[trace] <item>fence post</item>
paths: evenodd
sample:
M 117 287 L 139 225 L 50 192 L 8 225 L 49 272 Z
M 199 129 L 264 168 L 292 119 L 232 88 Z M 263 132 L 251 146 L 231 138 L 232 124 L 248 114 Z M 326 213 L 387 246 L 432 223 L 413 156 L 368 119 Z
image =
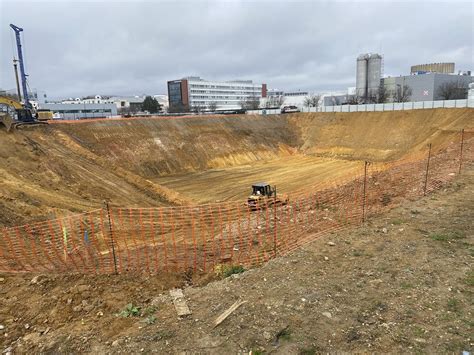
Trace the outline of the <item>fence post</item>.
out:
M 367 168 L 369 164 L 369 162 L 367 161 L 365 161 L 364 166 L 364 174 L 363 191 L 363 195 L 362 214 L 362 221 L 364 224 L 365 220 L 365 212 L 366 198 L 366 194 L 367 176 Z
M 114 270 L 115 274 L 118 274 L 117 267 L 117 263 L 115 249 L 114 241 L 113 236 L 113 232 L 111 220 L 110 210 L 109 206 L 108 201 L 104 201 L 104 206 L 105 206 L 108 218 L 109 230 L 109 235 L 111 243 L 112 251 L 114 262 Z
M 461 173 L 462 166 L 463 152 L 464 135 L 464 129 L 462 129 L 461 132 L 461 138 L 460 155 L 459 172 L 460 175 Z
M 429 166 L 431 154 L 431 149 L 432 145 L 430 142 L 429 147 L 428 158 L 427 162 L 425 178 L 424 187 L 424 193 L 423 191 L 424 196 L 426 195 L 427 185 L 429 169 Z

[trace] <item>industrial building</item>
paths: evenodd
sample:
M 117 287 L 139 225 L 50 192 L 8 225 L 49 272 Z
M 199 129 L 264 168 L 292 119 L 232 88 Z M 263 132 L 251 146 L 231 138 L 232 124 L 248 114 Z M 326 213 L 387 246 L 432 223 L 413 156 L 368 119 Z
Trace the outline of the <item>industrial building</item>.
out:
M 360 54 L 357 59 L 356 82 L 356 89 L 355 94 L 361 102 L 377 102 L 379 99 L 379 91 L 382 84 L 385 89 L 387 97 L 385 101 L 389 102 L 393 101 L 393 93 L 405 90 L 410 90 L 411 94 L 403 100 L 414 101 L 427 101 L 440 100 L 444 99 L 439 90 L 448 83 L 462 90 L 467 89 L 469 83 L 474 81 L 470 71 L 454 74 L 455 63 L 435 63 L 415 65 L 411 67 L 411 75 L 382 78 L 383 74 L 383 57 L 377 53 L 371 54 Z M 323 101 L 325 105 L 339 105 L 345 103 L 342 96 L 339 101 L 329 97 Z
M 52 111 L 54 119 L 67 119 L 71 120 L 78 119 L 103 118 L 109 117 L 117 115 L 117 108 L 115 104 L 107 103 L 89 103 L 91 104 L 84 103 L 80 104 L 76 103 L 44 103 L 39 106 L 40 109 L 46 109 Z
M 256 84 L 249 80 L 223 81 L 208 81 L 198 77 L 187 77 L 183 79 L 168 81 L 168 90 L 169 108 L 170 112 L 183 111 L 187 111 L 194 108 L 199 107 L 205 110 L 215 105 L 217 110 L 236 110 L 241 109 L 241 103 L 247 100 L 253 100 L 257 101 L 261 98 L 267 96 L 267 89 L 266 84 Z
M 357 59 L 356 80 L 356 95 L 364 100 L 377 95 L 381 84 L 382 72 L 382 61 L 383 59 L 381 55 L 374 53 L 360 54 Z
M 429 101 L 442 100 L 445 98 L 440 95 L 440 88 L 447 83 L 455 84 L 459 88 L 465 88 L 467 92 L 468 84 L 474 82 L 474 78 L 470 75 L 462 75 L 428 72 L 424 74 L 400 76 L 398 77 L 388 77 L 383 79 L 383 85 L 389 94 L 399 90 L 406 88 L 411 90 L 411 94 L 407 101 Z

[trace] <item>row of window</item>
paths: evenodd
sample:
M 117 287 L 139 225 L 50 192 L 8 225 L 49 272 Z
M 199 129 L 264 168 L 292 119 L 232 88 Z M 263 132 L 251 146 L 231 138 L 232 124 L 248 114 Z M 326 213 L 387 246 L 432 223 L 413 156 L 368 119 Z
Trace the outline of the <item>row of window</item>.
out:
M 206 106 L 210 104 L 212 102 L 210 101 L 193 101 L 189 104 L 192 106 L 197 105 L 201 105 Z M 237 101 L 219 101 L 221 102 L 216 102 L 217 105 L 223 105 L 230 104 L 235 105 L 237 104 L 238 106 L 239 102 Z
M 260 90 L 248 91 L 237 91 L 233 90 L 219 91 L 199 90 L 190 90 L 191 94 L 195 93 L 208 94 L 248 94 L 252 95 L 253 94 L 260 94 L 261 92 Z
M 241 96 L 211 96 L 205 95 L 207 96 L 199 95 L 192 95 L 191 98 L 191 100 L 196 99 L 221 100 L 226 99 L 237 100 L 241 100 L 251 98 L 261 99 L 259 95 Z
M 85 110 L 54 110 L 55 113 L 73 114 L 86 113 L 110 113 L 113 112 L 109 109 L 95 109 L 97 110 L 92 109 L 88 110 L 87 109 Z
M 218 85 L 213 85 L 193 84 L 189 84 L 190 88 L 201 88 L 218 89 L 237 90 L 241 90 L 256 89 L 261 90 L 261 88 L 257 86 L 232 86 L 224 85 L 226 86 Z

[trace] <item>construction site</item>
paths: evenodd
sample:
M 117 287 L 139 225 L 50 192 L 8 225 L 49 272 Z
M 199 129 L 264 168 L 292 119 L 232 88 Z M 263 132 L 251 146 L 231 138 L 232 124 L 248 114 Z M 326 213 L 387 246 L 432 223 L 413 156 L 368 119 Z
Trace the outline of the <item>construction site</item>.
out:
M 314 354 L 334 352 L 472 353 L 474 225 L 474 108 L 447 108 L 378 112 L 368 112 L 325 112 L 264 115 L 251 114 L 162 116 L 53 120 L 52 112 L 35 108 L 29 99 L 21 47 L 20 27 L 9 25 L 16 35 L 18 59 L 14 59 L 18 98 L 0 96 L 0 350 L 4 353 L 161 353 Z
M 0 309 L 4 345 L 20 350 L 117 352 L 117 342 L 132 352 L 157 347 L 160 351 L 199 350 L 218 353 L 222 350 L 299 352 L 307 348 L 317 352 L 331 349 L 362 350 L 369 344 L 382 351 L 408 343 L 416 350 L 431 350 L 438 342 L 423 342 L 423 334 L 379 340 L 376 335 L 350 331 L 347 324 L 341 324 L 346 333 L 320 343 L 310 337 L 312 326 L 291 319 L 311 305 L 320 309 L 321 287 L 336 287 L 336 294 L 343 294 L 361 281 L 341 281 L 338 286 L 326 280 L 328 264 L 345 268 L 338 277 L 348 277 L 361 268 L 362 258 L 377 266 L 384 261 L 384 275 L 416 262 L 410 255 L 409 244 L 422 243 L 437 230 L 428 227 L 405 243 L 398 236 L 421 218 L 417 212 L 423 207 L 422 217 L 431 218 L 429 205 L 438 203 L 437 191 L 455 191 L 457 203 L 466 203 L 456 211 L 465 213 L 463 219 L 452 226 L 443 213 L 437 216 L 449 239 L 434 263 L 429 256 L 423 268 L 436 268 L 439 262 L 450 263 L 449 275 L 457 271 L 460 281 L 470 277 L 470 285 L 456 286 L 456 302 L 466 313 L 460 321 L 454 312 L 445 322 L 456 324 L 456 341 L 469 348 L 466 337 L 471 312 L 472 278 L 472 201 L 472 163 L 474 159 L 473 109 L 440 109 L 377 113 L 308 113 L 262 116 L 251 115 L 51 121 L 47 125 L 21 127 L 1 134 L 0 192 L 2 236 L 0 242 L 3 300 Z M 280 306 L 268 304 L 269 299 L 242 304 L 225 323 L 182 344 L 175 325 L 204 329 L 216 316 L 239 299 L 246 301 L 271 278 L 263 275 L 271 269 L 286 265 L 277 278 L 302 277 L 296 269 L 299 262 L 320 281 L 309 288 L 315 288 L 314 301 L 302 285 L 285 294 L 283 286 L 272 298 Z M 251 325 L 255 308 L 264 307 L 269 315 L 286 309 L 288 297 L 298 297 L 295 313 L 278 321 L 279 330 L 268 324 L 258 335 L 228 340 L 224 330 L 253 329 L 260 321 Z M 193 315 L 177 318 L 166 290 L 184 286 L 186 299 L 202 293 L 233 294 L 220 301 L 198 297 L 200 304 L 210 308 L 206 316 L 193 299 L 188 302 Z M 152 309 L 158 322 L 146 326 L 141 317 L 117 317 L 117 313 L 129 303 Z M 250 206 L 251 185 L 263 181 L 277 191 L 271 196 L 263 196 Z M 369 287 L 392 289 L 392 281 L 373 276 Z M 237 297 L 240 279 L 258 283 Z M 409 209 L 409 217 L 386 217 L 401 208 Z M 460 270 L 451 269 L 452 256 L 442 257 L 451 249 Z M 395 314 L 397 306 L 383 304 L 377 314 L 387 307 Z M 305 340 L 289 333 L 301 328 Z M 390 248 L 375 246 L 388 241 L 395 238 Z M 233 270 L 245 271 L 219 281 Z M 79 334 L 85 334 L 87 328 L 91 333 L 83 343 Z M 337 302 L 330 314 L 346 306 Z M 316 318 L 335 322 L 326 314 Z M 388 250 L 401 258 L 389 258 Z M 370 292 L 357 286 L 354 292 Z M 159 326 L 158 336 L 149 333 Z M 110 326 L 118 333 L 111 337 Z M 98 323 L 103 330 L 96 334 Z

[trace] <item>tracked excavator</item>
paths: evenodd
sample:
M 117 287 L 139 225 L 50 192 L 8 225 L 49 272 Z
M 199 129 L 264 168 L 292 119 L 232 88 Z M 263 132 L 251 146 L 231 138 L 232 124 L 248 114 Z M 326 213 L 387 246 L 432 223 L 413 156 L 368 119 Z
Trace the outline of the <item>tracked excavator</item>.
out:
M 47 119 L 52 118 L 52 114 L 44 111 L 41 113 L 35 111 L 32 104 L 29 99 L 27 86 L 27 82 L 24 65 L 20 34 L 23 30 L 23 29 L 10 23 L 10 26 L 15 33 L 18 56 L 18 60 L 14 58 L 14 64 L 17 87 L 17 93 L 19 100 L 16 100 L 12 98 L 0 96 L 0 121 L 7 129 L 7 131 L 25 125 L 35 125 L 47 123 Z M 20 69 L 21 85 L 23 93 L 23 103 L 21 103 L 21 93 L 17 70 L 17 62 L 19 63 Z M 40 116 L 43 119 L 39 119 Z
M 24 125 L 36 125 L 43 124 L 47 123 L 47 120 L 52 119 L 52 112 L 49 111 L 36 112 L 32 109 L 27 108 L 20 102 L 12 98 L 0 96 L 0 122 L 6 127 L 7 131 L 11 131 L 12 128 L 17 128 Z

